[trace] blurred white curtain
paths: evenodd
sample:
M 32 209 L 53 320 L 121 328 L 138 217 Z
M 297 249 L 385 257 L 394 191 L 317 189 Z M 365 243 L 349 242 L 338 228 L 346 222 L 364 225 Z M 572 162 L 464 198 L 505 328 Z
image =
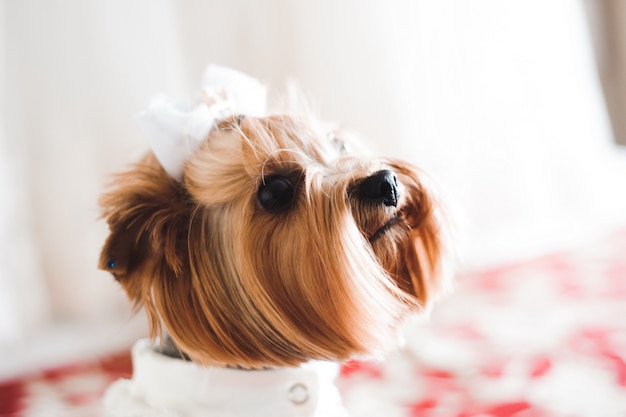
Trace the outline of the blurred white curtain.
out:
M 193 92 L 204 66 L 210 62 L 236 67 L 279 89 L 289 76 L 297 81 L 323 118 L 355 128 L 388 155 L 404 157 L 429 169 L 447 187 L 467 221 L 466 259 L 472 264 L 493 263 L 554 248 L 625 220 L 625 167 L 611 143 L 610 131 L 599 89 L 581 4 L 572 0 L 533 1 L 337 1 L 291 2 L 276 0 L 186 1 L 8 0 L 4 2 L 3 106 L 0 118 L 5 124 L 0 161 L 11 171 L 3 179 L 3 199 L 12 199 L 13 211 L 1 214 L 0 224 L 16 225 L 10 213 L 18 213 L 25 228 L 20 247 L 15 232 L 1 234 L 1 251 L 19 265 L 30 263 L 20 290 L 12 282 L 20 273 L 0 265 L 0 315 L 16 307 L 52 317 L 96 319 L 127 312 L 125 299 L 109 275 L 95 270 L 99 248 L 106 234 L 106 227 L 98 220 L 96 200 L 108 173 L 124 166 L 145 150 L 145 142 L 133 124 L 132 115 L 143 107 L 155 91 L 182 97 Z M 4 162 L 19 154 L 19 163 L 7 167 Z
M 117 317 L 126 322 L 130 310 L 124 296 L 109 274 L 96 270 L 99 248 L 106 236 L 106 225 L 98 219 L 97 199 L 110 172 L 122 168 L 145 151 L 143 139 L 136 134 L 132 117 L 157 89 L 164 88 L 176 94 L 184 94 L 184 59 L 181 52 L 177 20 L 170 1 L 19 1 L 3 1 L 2 42 L 2 120 L 5 124 L 0 151 L 2 166 L 2 203 L 0 255 L 10 261 L 0 264 L 0 324 L 9 323 L 0 327 L 0 351 L 17 340 L 26 343 L 52 323 L 81 320 L 97 325 Z
M 4 342 L 14 342 L 20 340 L 25 333 L 39 326 L 45 319 L 50 310 L 46 291 L 46 284 L 41 273 L 37 250 L 33 238 L 31 205 L 29 204 L 28 181 L 24 179 L 24 147 L 17 141 L 9 140 L 6 127 L 7 103 L 4 98 L 0 103 L 0 197 L 1 201 L 0 206 L 0 348 Z M 6 98 L 5 72 L 6 56 L 4 37 L 5 33 L 0 31 L 0 97 Z M 0 26 L 4 21 L 4 6 L 0 3 Z M 24 305 L 26 299 L 30 301 Z

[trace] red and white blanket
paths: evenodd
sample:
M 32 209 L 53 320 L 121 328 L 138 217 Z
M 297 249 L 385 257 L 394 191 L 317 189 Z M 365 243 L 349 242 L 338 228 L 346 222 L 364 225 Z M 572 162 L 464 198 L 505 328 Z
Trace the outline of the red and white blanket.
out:
M 508 417 L 626 417 L 626 230 L 607 238 L 576 250 L 501 268 L 463 274 L 457 278 L 455 292 L 438 305 L 429 322 L 409 326 L 406 349 L 386 359 L 385 363 L 351 362 L 343 367 L 339 383 L 346 404 L 355 417 Z M 131 370 L 129 352 L 123 352 L 100 360 L 47 370 L 8 381 L 0 381 L 0 417 L 97 417 L 99 408 L 99 399 L 105 388 L 118 377 L 129 377 Z

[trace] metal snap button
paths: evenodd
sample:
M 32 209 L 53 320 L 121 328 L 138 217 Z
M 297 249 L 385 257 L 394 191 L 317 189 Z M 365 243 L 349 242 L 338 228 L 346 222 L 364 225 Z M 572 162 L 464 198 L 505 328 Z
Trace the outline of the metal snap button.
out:
M 290 388 L 288 397 L 291 402 L 297 405 L 301 405 L 308 401 L 309 397 L 309 393 L 307 388 L 304 384 L 300 383 L 296 383 Z

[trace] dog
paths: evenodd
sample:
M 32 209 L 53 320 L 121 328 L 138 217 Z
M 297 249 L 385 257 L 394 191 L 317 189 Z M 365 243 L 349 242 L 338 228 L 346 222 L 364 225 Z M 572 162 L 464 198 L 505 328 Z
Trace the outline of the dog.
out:
M 334 383 L 339 363 L 355 358 L 379 358 L 399 346 L 401 324 L 412 314 L 424 314 L 447 285 L 448 248 L 446 218 L 431 179 L 414 165 L 397 159 L 371 157 L 351 134 L 328 128 L 307 114 L 283 113 L 256 115 L 259 106 L 239 105 L 262 90 L 253 80 L 233 70 L 212 66 L 207 71 L 209 81 L 198 102 L 184 117 L 175 108 L 164 123 L 161 113 L 168 112 L 166 103 L 154 106 L 143 131 L 156 137 L 151 150 L 128 171 L 118 174 L 100 201 L 110 232 L 101 253 L 99 268 L 110 272 L 136 306 L 144 308 L 150 324 L 151 340 L 142 340 L 133 347 L 134 378 L 113 383 L 105 396 L 105 416 L 265 416 L 277 417 L 300 416 L 333 417 L 348 416 Z M 162 145 L 174 135 L 183 146 Z M 196 135 L 195 145 L 190 146 L 189 137 Z

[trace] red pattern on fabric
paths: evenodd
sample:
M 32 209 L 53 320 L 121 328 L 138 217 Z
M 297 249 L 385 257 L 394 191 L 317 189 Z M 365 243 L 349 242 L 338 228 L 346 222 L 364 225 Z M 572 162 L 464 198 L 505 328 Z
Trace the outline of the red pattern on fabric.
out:
M 0 416 L 4 417 L 17 416 L 24 406 L 24 385 L 23 381 L 17 380 L 0 382 Z
M 345 378 L 351 378 L 357 376 L 374 379 L 383 379 L 383 371 L 380 364 L 371 362 L 360 361 L 356 360 L 352 360 L 344 364 L 341 368 L 341 376 Z
M 132 373 L 130 350 L 113 354 L 97 360 L 75 364 L 70 364 L 52 368 L 28 375 L 16 380 L 0 382 L 0 417 L 95 417 L 100 416 L 100 400 L 107 387 L 114 381 L 122 377 L 129 377 Z
M 532 405 L 525 401 L 519 401 L 508 403 L 498 404 L 486 410 L 486 414 L 495 417 L 511 417 L 517 415 L 521 412 L 532 408 Z
M 552 366 L 552 361 L 549 357 L 543 356 L 545 357 L 540 357 L 536 358 L 533 364 L 531 369 L 530 374 L 532 378 L 538 378 L 543 376 L 548 373 Z

